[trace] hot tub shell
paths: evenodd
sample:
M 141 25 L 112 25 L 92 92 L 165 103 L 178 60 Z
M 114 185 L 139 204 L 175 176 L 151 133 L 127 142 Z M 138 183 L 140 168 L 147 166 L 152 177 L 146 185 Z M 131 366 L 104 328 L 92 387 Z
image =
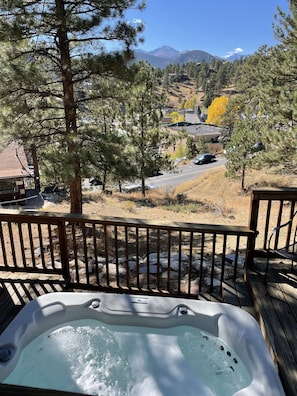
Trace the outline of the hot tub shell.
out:
M 142 326 L 166 328 L 180 325 L 193 326 L 210 333 L 226 342 L 240 358 L 245 365 L 251 377 L 251 382 L 249 386 L 236 392 L 233 396 L 259 396 L 263 395 L 278 396 L 285 395 L 284 391 L 258 324 L 251 315 L 239 308 L 227 304 L 178 298 L 102 293 L 51 293 L 39 297 L 25 306 L 0 336 L 0 382 L 3 382 L 15 366 L 23 348 L 38 336 L 49 329 L 67 322 L 80 319 L 96 319 L 109 324 L 117 324 L 133 326 Z

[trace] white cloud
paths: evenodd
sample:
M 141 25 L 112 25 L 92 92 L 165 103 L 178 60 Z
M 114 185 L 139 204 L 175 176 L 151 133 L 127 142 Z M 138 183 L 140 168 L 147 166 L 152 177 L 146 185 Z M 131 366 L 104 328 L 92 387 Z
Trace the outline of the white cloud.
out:
M 138 18 L 134 18 L 132 22 L 134 24 L 141 24 L 144 22 L 142 20 Z
M 239 48 L 235 48 L 234 50 L 227 52 L 227 53 L 224 57 L 224 58 L 228 58 L 236 54 L 241 54 L 244 50 L 242 48 L 238 47 Z
M 134 18 L 126 23 L 130 24 L 129 25 L 133 26 L 140 25 L 144 26 L 144 22 L 139 18 Z

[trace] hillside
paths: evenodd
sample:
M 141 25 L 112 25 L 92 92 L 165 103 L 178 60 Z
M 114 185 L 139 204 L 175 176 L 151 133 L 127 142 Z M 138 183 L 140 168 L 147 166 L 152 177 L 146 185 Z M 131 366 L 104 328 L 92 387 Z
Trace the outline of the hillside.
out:
M 168 91 L 169 101 L 170 106 L 174 108 L 177 108 L 179 104 L 182 100 L 186 100 L 191 97 L 195 96 L 197 101 L 197 105 L 202 105 L 202 103 L 201 99 L 203 98 L 204 94 L 203 92 L 199 91 L 196 90 L 196 85 L 194 80 L 193 79 L 189 79 L 186 83 L 177 83 L 171 84 Z
M 197 106 L 203 106 L 203 98 L 205 94 L 203 91 L 196 89 L 196 84 L 194 79 L 190 78 L 186 82 L 170 84 L 168 92 L 169 100 L 169 105 L 174 108 L 177 108 L 182 100 L 186 100 L 194 96 L 196 99 Z M 229 86 L 224 88 L 221 92 L 221 94 L 226 96 L 230 98 L 232 96 L 236 94 L 236 91 L 234 90 L 234 86 Z
M 297 187 L 296 177 L 270 174 L 268 169 L 261 171 L 250 172 L 247 176 L 246 182 L 249 187 L 249 191 L 243 195 L 240 190 L 240 180 L 234 181 L 224 177 L 225 167 L 219 167 L 190 182 L 181 185 L 175 189 L 159 189 L 148 191 L 146 198 L 141 197 L 141 193 L 123 194 L 115 192 L 111 196 L 103 194 L 100 190 L 92 192 L 84 191 L 84 199 L 83 210 L 84 214 L 96 216 L 108 216 L 143 219 L 149 219 L 159 223 L 163 221 L 170 222 L 184 222 L 247 225 L 249 218 L 250 191 L 253 187 L 273 186 L 271 187 L 284 186 Z M 65 200 L 57 204 L 46 202 L 42 210 L 53 212 L 69 213 L 69 202 Z

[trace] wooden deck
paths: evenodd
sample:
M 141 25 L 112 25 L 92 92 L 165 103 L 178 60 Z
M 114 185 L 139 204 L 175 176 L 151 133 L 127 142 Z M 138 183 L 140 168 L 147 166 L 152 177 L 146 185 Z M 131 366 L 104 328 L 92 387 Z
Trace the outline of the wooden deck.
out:
M 258 259 L 253 269 L 249 269 L 247 273 L 247 283 L 243 282 L 224 284 L 223 300 L 206 294 L 201 294 L 200 299 L 212 301 L 223 301 L 238 306 L 246 310 L 258 320 L 277 367 L 287 396 L 296 396 L 297 382 L 297 282 L 297 272 L 292 272 L 290 265 L 277 262 L 273 263 L 269 270 L 267 286 L 263 282 L 263 275 L 265 263 Z M 65 285 L 52 276 L 43 278 L 39 275 L 23 276 L 14 272 L 14 274 L 0 274 L 0 334 L 25 304 L 40 295 L 47 293 L 65 290 Z M 1 393 L 6 390 L 0 389 Z
M 287 396 L 295 396 L 297 393 L 297 267 L 292 271 L 290 262 L 281 262 L 277 260 L 272 261 L 268 271 L 267 284 L 264 283 L 264 273 L 266 261 L 262 259 L 256 259 L 254 267 L 248 270 L 247 277 L 254 305 L 256 316 L 275 362 L 277 368 L 285 391 Z
M 53 292 L 65 291 L 65 284 L 60 282 L 57 276 L 52 276 L 37 274 L 23 275 L 16 273 L 5 273 L 0 275 L 0 334 L 21 309 L 24 306 L 29 302 L 41 295 Z

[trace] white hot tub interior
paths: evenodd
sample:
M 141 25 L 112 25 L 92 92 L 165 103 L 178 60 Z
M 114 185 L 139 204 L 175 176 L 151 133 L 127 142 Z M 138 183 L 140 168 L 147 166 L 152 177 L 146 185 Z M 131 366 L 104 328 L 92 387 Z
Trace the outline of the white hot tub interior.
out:
M 239 308 L 224 304 L 177 298 L 125 295 L 102 293 L 52 293 L 40 297 L 28 304 L 17 316 L 0 337 L 0 382 L 6 383 L 100 395 L 171 395 L 234 395 L 238 396 L 263 395 L 285 395 L 257 323 L 250 315 Z

